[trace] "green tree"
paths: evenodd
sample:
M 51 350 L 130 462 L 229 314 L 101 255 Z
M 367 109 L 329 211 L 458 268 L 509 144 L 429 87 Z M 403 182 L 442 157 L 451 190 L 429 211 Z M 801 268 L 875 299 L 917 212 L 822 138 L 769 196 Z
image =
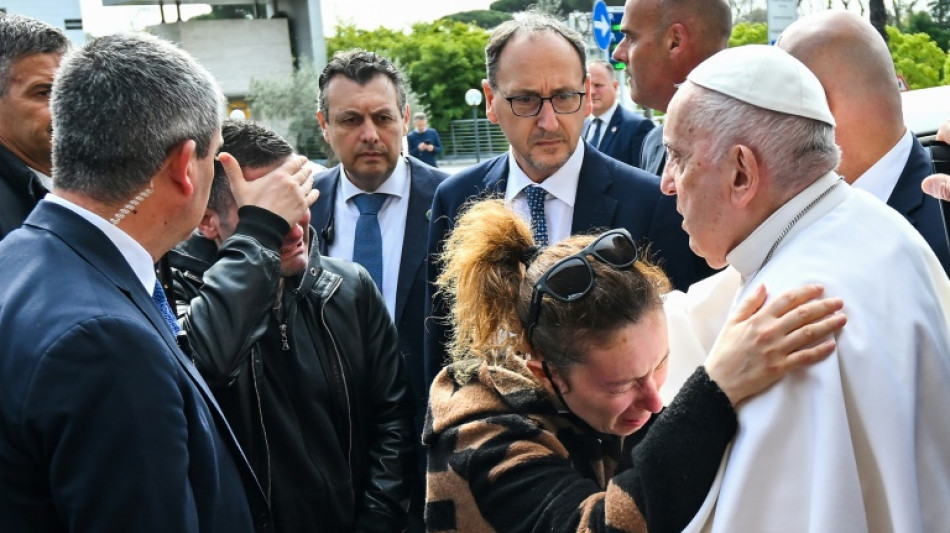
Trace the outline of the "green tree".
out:
M 943 67 L 943 74 L 942 85 L 950 85 L 950 53 L 948 53 Z
M 931 14 L 935 22 L 945 28 L 950 28 L 950 0 L 932 0 L 928 5 Z
M 930 14 L 924 11 L 920 11 L 911 14 L 908 18 L 907 26 L 902 30 L 906 33 L 925 33 L 929 35 L 944 52 L 948 51 L 948 45 L 950 45 L 950 26 L 938 22 L 933 19 Z
M 768 32 L 766 23 L 762 23 L 740 22 L 733 27 L 728 46 L 733 47 L 751 44 L 768 44 Z
M 886 30 L 889 37 L 888 46 L 898 74 L 902 76 L 910 89 L 926 88 L 939 85 L 947 56 L 926 33 L 905 34 L 892 26 L 887 26 Z
M 310 62 L 302 62 L 303 66 L 287 78 L 279 79 L 272 78 L 251 80 L 247 99 L 256 118 L 271 123 L 272 127 L 282 132 L 287 140 L 296 147 L 297 151 L 315 160 L 330 155 L 330 151 L 322 137 L 316 115 L 316 105 L 318 90 L 318 75 Z M 272 123 L 276 121 L 282 123 L 285 127 Z
M 886 41 L 890 38 L 885 28 L 887 21 L 887 11 L 883 0 L 869 0 L 868 6 L 870 14 L 869 16 L 871 25 L 879 32 Z
M 512 20 L 512 15 L 508 13 L 489 10 L 472 10 L 453 14 L 443 17 L 442 20 L 453 21 L 476 25 L 482 28 L 489 30 L 508 20 Z

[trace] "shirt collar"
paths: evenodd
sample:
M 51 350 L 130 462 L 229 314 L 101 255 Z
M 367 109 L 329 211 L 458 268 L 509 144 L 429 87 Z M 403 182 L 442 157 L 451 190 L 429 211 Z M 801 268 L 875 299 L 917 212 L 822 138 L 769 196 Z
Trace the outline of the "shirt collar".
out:
M 619 105 L 619 100 L 616 100 L 613 105 L 609 108 L 602 114 L 594 117 L 602 120 L 605 128 L 607 124 L 609 124 L 616 110 Z
M 519 166 L 516 160 L 512 149 L 509 150 L 508 158 L 509 168 L 505 200 L 508 204 L 529 185 L 536 185 L 546 190 L 549 194 L 573 208 L 575 201 L 580 172 L 584 157 L 584 142 L 578 142 L 575 150 L 564 165 L 541 183 L 534 183 Z
M 44 188 L 48 191 L 52 190 L 53 185 L 52 178 L 44 173 L 33 168 L 29 167 L 30 169 L 35 175 Z
M 856 188 L 862 189 L 870 193 L 882 201 L 887 202 L 895 187 L 905 167 L 913 146 L 913 135 L 909 129 L 905 129 L 905 133 L 892 149 L 888 152 L 856 180 L 851 184 Z
M 747 283 L 761 268 L 773 252 L 791 240 L 794 235 L 828 213 L 843 200 L 850 191 L 848 187 L 839 182 L 840 176 L 833 172 L 829 172 L 818 179 L 780 207 L 754 230 L 748 237 L 727 254 L 727 262 L 742 274 L 743 283 Z
M 152 257 L 144 247 L 129 235 L 118 227 L 113 225 L 98 215 L 62 197 L 52 194 L 47 194 L 43 200 L 57 204 L 77 214 L 104 233 L 109 240 L 113 243 L 129 265 L 136 276 L 146 289 L 147 293 L 151 295 L 154 289 L 156 277 Z
M 409 193 L 410 185 L 408 165 L 404 157 L 399 157 L 396 165 L 392 173 L 378 188 L 374 193 L 383 193 L 400 198 L 407 197 Z M 358 187 L 346 176 L 346 172 L 341 163 L 340 170 L 345 179 L 340 179 L 342 196 L 345 202 L 349 202 L 356 195 L 370 192 L 362 190 Z

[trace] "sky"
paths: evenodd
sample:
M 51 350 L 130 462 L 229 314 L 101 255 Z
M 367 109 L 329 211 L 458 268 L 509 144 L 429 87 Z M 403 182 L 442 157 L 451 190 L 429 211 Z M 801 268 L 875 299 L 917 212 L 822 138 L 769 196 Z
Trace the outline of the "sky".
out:
M 431 21 L 448 14 L 477 9 L 487 9 L 493 0 L 322 0 L 322 7 L 325 35 L 332 35 L 333 29 L 338 23 L 353 23 L 363 29 L 375 29 L 381 26 L 392 28 L 408 28 L 412 23 Z M 158 5 L 146 6 L 116 6 L 104 7 L 101 0 L 81 0 L 84 30 L 88 33 L 97 36 L 125 30 L 138 30 L 161 22 L 161 17 Z M 210 8 L 206 5 L 192 5 L 182 4 L 182 19 L 208 12 Z M 166 0 L 165 10 L 166 22 L 176 21 L 176 10 L 173 0 Z

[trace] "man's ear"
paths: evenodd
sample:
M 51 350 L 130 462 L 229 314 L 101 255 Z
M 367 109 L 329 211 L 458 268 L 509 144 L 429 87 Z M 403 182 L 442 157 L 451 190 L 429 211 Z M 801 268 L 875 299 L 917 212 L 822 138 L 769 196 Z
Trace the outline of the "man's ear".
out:
M 166 159 L 166 163 L 167 173 L 174 186 L 178 188 L 181 194 L 190 197 L 193 193 L 195 188 L 191 173 L 195 171 L 191 164 L 197 164 L 196 153 L 196 143 L 192 138 L 181 143 L 172 149 Z
M 737 207 L 745 207 L 751 203 L 762 184 L 762 174 L 760 166 L 754 153 L 747 145 L 735 145 L 730 149 L 728 157 L 729 163 L 734 166 L 731 185 L 731 197 L 733 205 Z
M 670 58 L 674 59 L 683 54 L 688 50 L 687 43 L 689 39 L 689 34 L 686 27 L 681 23 L 673 23 L 668 29 L 666 33 L 666 44 L 670 54 Z
M 210 240 L 217 241 L 220 236 L 220 218 L 217 213 L 210 209 L 206 209 L 204 214 L 198 226 L 199 232 L 206 238 Z
M 410 108 L 408 104 L 405 105 L 403 121 L 404 125 L 404 129 L 403 134 L 404 136 L 408 134 L 410 127 Z
M 323 111 L 317 111 L 317 118 L 320 125 L 322 134 L 325 141 L 329 142 L 329 135 L 327 127 L 327 123 L 326 118 L 322 112 Z
M 486 115 L 490 122 L 497 124 L 498 120 L 497 115 L 494 111 L 494 100 L 496 97 L 488 81 L 484 79 L 482 81 L 482 86 L 485 97 Z
M 590 76 L 588 72 L 585 76 L 584 90 L 586 94 L 586 98 L 584 99 L 586 103 L 583 107 L 585 111 L 584 116 L 587 117 L 591 115 L 592 111 L 592 101 L 590 97 L 591 93 L 591 85 Z

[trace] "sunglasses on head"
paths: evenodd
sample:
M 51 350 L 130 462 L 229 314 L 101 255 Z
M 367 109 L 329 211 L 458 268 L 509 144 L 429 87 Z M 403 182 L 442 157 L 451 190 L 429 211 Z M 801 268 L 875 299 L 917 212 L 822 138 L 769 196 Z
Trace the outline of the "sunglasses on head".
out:
M 573 302 L 587 295 L 593 289 L 595 274 L 587 255 L 592 256 L 599 261 L 616 269 L 628 268 L 638 260 L 639 250 L 628 231 L 622 228 L 610 230 L 602 234 L 581 251 L 559 261 L 547 270 L 534 285 L 528 318 L 527 337 L 530 343 L 533 331 L 538 322 L 543 298 L 545 294 L 561 302 Z

